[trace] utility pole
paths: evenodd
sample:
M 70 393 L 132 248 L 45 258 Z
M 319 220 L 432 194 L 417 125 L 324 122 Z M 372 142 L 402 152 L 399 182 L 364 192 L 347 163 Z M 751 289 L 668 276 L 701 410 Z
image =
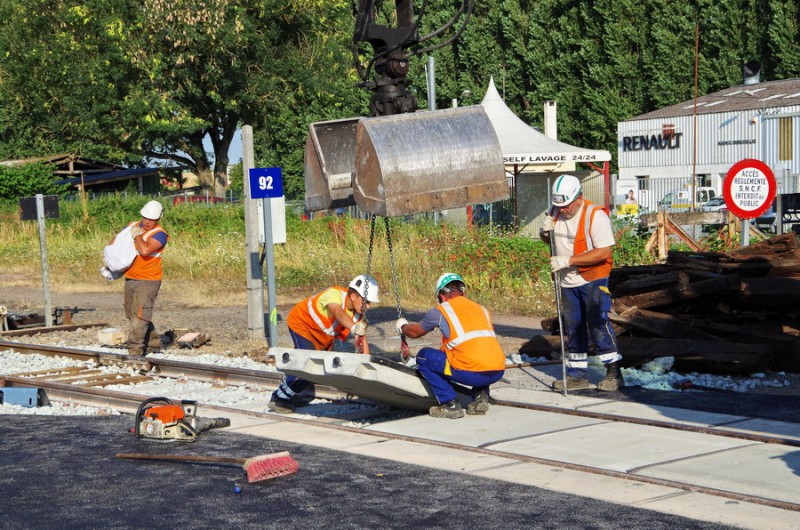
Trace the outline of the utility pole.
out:
M 246 199 L 244 203 L 246 239 L 245 249 L 246 253 L 247 297 L 248 333 L 249 338 L 265 338 L 264 288 L 263 271 L 260 260 L 259 249 L 259 219 L 257 201 Z M 254 168 L 253 132 L 252 126 L 246 125 L 242 127 L 243 155 L 243 175 L 244 197 L 251 197 L 250 183 L 248 177 L 250 170 Z

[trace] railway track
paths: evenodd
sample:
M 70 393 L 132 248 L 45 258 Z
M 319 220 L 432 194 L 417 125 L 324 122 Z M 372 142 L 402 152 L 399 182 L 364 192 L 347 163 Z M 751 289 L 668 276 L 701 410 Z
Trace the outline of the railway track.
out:
M 137 394 L 135 388 L 145 382 L 182 378 L 224 386 L 246 386 L 265 395 L 258 408 L 200 403 L 201 409 L 284 422 L 294 422 L 347 431 L 372 434 L 385 438 L 408 441 L 443 448 L 502 457 L 518 461 L 535 463 L 695 492 L 792 511 L 800 511 L 800 504 L 791 496 L 783 498 L 779 495 L 771 497 L 740 490 L 709 487 L 691 479 L 668 479 L 644 472 L 654 466 L 632 466 L 622 470 L 603 468 L 553 456 L 528 454 L 514 449 L 527 440 L 534 441 L 539 434 L 523 433 L 509 437 L 497 436 L 473 442 L 457 441 L 458 437 L 421 435 L 413 429 L 404 432 L 402 419 L 409 416 L 394 416 L 386 407 L 374 406 L 355 412 L 346 407 L 354 399 L 331 387 L 316 386 L 315 394 L 343 407 L 343 413 L 331 412 L 328 406 L 324 415 L 316 416 L 311 406 L 296 415 L 284 416 L 264 412 L 269 394 L 283 377 L 276 372 L 217 366 L 156 358 L 136 359 L 126 355 L 87 350 L 0 341 L 0 351 L 12 350 L 19 353 L 69 357 L 81 361 L 92 361 L 92 367 L 59 369 L 0 375 L 0 386 L 44 388 L 50 400 L 64 400 L 99 406 L 112 406 L 124 412 L 135 412 L 141 402 L 152 395 Z M 586 428 L 599 425 L 612 429 L 627 425 L 664 433 L 673 431 L 718 439 L 725 448 L 710 451 L 714 453 L 755 446 L 800 447 L 800 437 L 775 435 L 738 429 L 734 426 L 711 427 L 679 421 L 666 421 L 565 407 L 500 399 L 497 403 L 508 417 L 522 417 L 527 414 L 537 414 L 537 422 L 546 417 L 555 425 L 567 417 L 575 418 L 587 425 L 569 426 L 565 430 Z M 352 426 L 351 421 L 365 421 L 368 428 Z M 118 388 L 130 384 L 130 393 Z M 165 395 L 172 399 L 186 399 L 178 395 Z M 705 455 L 691 455 L 680 458 L 700 458 Z

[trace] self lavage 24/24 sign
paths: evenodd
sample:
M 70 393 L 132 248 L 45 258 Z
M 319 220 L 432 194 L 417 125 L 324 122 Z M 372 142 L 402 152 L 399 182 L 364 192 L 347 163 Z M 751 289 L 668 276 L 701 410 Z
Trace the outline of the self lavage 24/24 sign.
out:
M 775 198 L 777 186 L 773 172 L 765 163 L 756 159 L 744 159 L 733 165 L 728 172 L 723 183 L 723 196 L 728 209 L 741 219 L 755 219 L 767 211 Z

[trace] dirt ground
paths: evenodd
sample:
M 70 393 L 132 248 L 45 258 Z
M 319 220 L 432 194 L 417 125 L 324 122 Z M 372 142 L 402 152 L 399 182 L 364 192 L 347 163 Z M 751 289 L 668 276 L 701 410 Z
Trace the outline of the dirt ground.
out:
M 154 323 L 159 334 L 171 329 L 185 329 L 210 334 L 212 341 L 195 351 L 203 353 L 212 353 L 259 358 L 265 355 L 267 348 L 266 337 L 250 337 L 246 304 L 234 306 L 217 306 L 199 307 L 187 304 L 179 292 L 162 290 L 156 302 Z M 101 323 L 106 327 L 118 328 L 127 331 L 127 322 L 122 305 L 122 283 L 118 283 L 118 292 L 71 293 L 51 289 L 52 307 L 74 307 L 87 310 L 78 312 L 72 319 L 75 324 L 90 324 Z M 510 355 L 518 352 L 520 346 L 535 334 L 542 333 L 539 317 L 494 314 L 496 329 L 505 352 Z M 397 308 L 381 304 L 370 309 L 368 315 L 370 326 L 368 337 L 373 351 L 399 351 L 399 341 L 394 333 L 395 322 L 398 317 Z M 6 286 L 0 273 L 0 305 L 5 305 L 10 312 L 44 314 L 44 296 L 41 288 Z M 56 334 L 43 340 L 74 346 L 87 346 L 96 344 L 98 328 Z M 278 345 L 292 346 L 284 320 L 294 302 L 278 305 Z M 418 320 L 424 312 L 403 310 L 403 316 L 410 321 Z M 412 346 L 419 347 L 439 341 L 436 336 L 427 340 L 415 340 Z
M 266 336 L 251 338 L 248 329 L 246 304 L 215 306 L 211 303 L 199 307 L 197 294 L 191 297 L 192 302 L 187 302 L 180 289 L 162 290 L 156 303 L 154 322 L 159 333 L 169 330 L 189 330 L 210 334 L 211 341 L 193 350 L 181 350 L 188 355 L 209 353 L 233 356 L 245 356 L 262 361 L 267 361 L 268 342 Z M 118 328 L 127 332 L 127 324 L 122 305 L 122 284 L 120 281 L 117 292 L 67 292 L 51 289 L 52 307 L 76 307 L 82 309 L 72 318 L 75 324 L 103 324 L 74 331 L 50 333 L 31 336 L 30 342 L 79 347 L 98 347 L 97 330 L 109 327 Z M 384 303 L 370 309 L 368 315 L 370 325 L 368 337 L 373 353 L 388 358 L 399 358 L 400 343 L 394 329 L 398 313 L 388 297 Z M 518 353 L 520 346 L 535 335 L 545 333 L 541 327 L 541 317 L 535 317 L 494 313 L 495 331 L 506 355 Z M 0 306 L 6 306 L 9 312 L 44 314 L 44 296 L 41 288 L 19 287 L 16 282 L 0 273 Z M 779 395 L 800 395 L 800 374 L 783 374 L 779 379 L 791 381 L 791 385 L 781 388 L 759 388 L 753 393 Z M 278 300 L 278 346 L 292 346 L 284 319 L 295 302 Z M 438 346 L 439 336 L 434 332 L 423 338 L 409 341 L 411 348 L 415 351 L 424 346 Z M 403 311 L 403 316 L 410 321 L 419 321 L 424 311 Z M 352 348 L 351 340 L 344 347 Z M 15 340 L 25 341 L 24 336 Z

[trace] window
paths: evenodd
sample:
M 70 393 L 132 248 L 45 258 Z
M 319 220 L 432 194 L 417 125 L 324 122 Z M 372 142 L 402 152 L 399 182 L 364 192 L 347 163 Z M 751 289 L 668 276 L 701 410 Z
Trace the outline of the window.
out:
M 778 138 L 778 159 L 782 161 L 789 160 L 793 160 L 793 118 L 789 117 L 779 119 Z

